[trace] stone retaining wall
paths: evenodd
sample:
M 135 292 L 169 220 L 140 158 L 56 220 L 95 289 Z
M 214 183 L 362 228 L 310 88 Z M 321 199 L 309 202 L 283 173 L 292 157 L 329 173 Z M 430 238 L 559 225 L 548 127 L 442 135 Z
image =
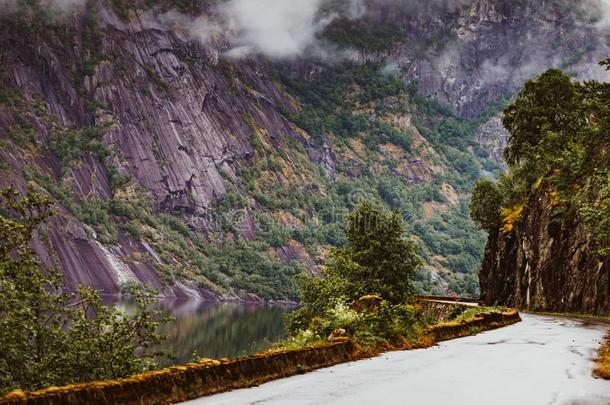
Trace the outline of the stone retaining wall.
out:
M 485 330 L 489 330 L 509 325 L 520 321 L 521 319 L 517 310 L 512 310 L 502 313 L 496 312 L 487 314 L 483 314 L 470 319 L 445 323 L 433 326 L 429 329 L 428 333 L 435 342 L 450 340 L 475 334 Z
M 0 405 L 68 405 L 101 404 L 153 405 L 174 403 L 231 390 L 260 384 L 265 382 L 362 358 L 362 354 L 352 342 L 347 340 L 311 348 L 266 353 L 234 359 L 218 360 L 208 360 L 198 363 L 164 369 L 119 380 L 97 382 L 60 387 L 53 387 L 32 393 L 14 392 L 0 400 Z M 517 310 L 508 312 L 482 315 L 467 320 L 442 324 L 431 327 L 421 346 L 431 345 L 439 341 L 452 339 L 508 325 L 520 321 Z

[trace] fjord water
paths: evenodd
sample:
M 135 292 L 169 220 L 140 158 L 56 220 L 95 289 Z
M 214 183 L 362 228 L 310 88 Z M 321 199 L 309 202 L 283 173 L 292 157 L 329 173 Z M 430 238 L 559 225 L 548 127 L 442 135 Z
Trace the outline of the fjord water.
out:
M 228 303 L 215 303 L 199 301 L 179 300 L 159 300 L 155 306 L 174 317 L 171 321 L 162 328 L 161 332 L 167 336 L 167 340 L 161 345 L 162 349 L 173 354 L 175 358 L 164 361 L 162 365 L 179 364 L 189 363 L 194 357 L 209 358 L 237 357 L 266 350 L 284 338 L 285 334 L 283 315 L 292 310 L 292 307 L 263 305 Z M 127 300 L 121 300 L 117 304 L 127 310 L 134 304 Z

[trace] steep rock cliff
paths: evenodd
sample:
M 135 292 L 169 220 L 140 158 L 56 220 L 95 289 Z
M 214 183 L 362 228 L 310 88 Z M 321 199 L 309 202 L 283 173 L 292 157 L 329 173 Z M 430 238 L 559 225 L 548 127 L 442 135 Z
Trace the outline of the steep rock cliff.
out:
M 581 79 L 593 79 L 607 77 L 596 63 L 605 57 L 606 45 L 594 21 L 600 16 L 579 12 L 580 8 L 594 10 L 594 2 L 584 1 L 581 5 L 558 1 L 504 0 L 468 0 L 441 2 L 437 1 L 396 3 L 377 1 L 377 6 L 364 17 L 369 26 L 388 26 L 400 33 L 382 47 L 361 49 L 361 59 L 382 59 L 396 68 L 404 79 L 417 81 L 422 95 L 439 98 L 453 107 L 461 115 L 475 117 L 499 99 L 512 94 L 528 79 L 552 66 L 569 70 L 572 75 Z M 358 30 L 345 27 L 346 32 Z
M 227 191 L 226 178 L 235 178 L 238 163 L 252 158 L 251 132 L 254 124 L 272 139 L 279 134 L 295 134 L 289 124 L 276 110 L 274 103 L 280 94 L 255 62 L 233 67 L 222 62 L 214 46 L 205 47 L 165 28 L 149 13 L 131 13 L 127 19 L 121 19 L 104 2 L 90 2 L 95 11 L 87 17 L 79 14 L 56 23 L 36 19 L 32 25 L 5 20 L 0 36 L 5 91 L 17 94 L 2 107 L 3 134 L 10 140 L 11 133 L 34 129 L 33 145 L 4 145 L 2 154 L 10 174 L 2 177 L 2 185 L 24 186 L 23 170 L 39 166 L 47 182 L 66 189 L 77 204 L 85 200 L 109 202 L 116 193 L 111 184 L 111 176 L 132 179 L 123 194 L 125 200 L 138 198 L 139 190 L 144 190 L 155 211 L 182 213 L 202 218 Z M 180 260 L 174 257 L 161 258 L 147 241 L 119 232 L 116 240 L 102 244 L 90 227 L 81 223 L 63 206 L 48 231 L 47 250 L 54 252 L 55 264 L 63 268 L 67 286 L 95 285 L 107 293 L 117 292 L 120 284 L 131 281 L 144 282 L 164 291 L 165 295 L 183 297 L 214 297 L 207 290 L 188 280 L 169 283 L 174 287 L 164 288 L 155 265 L 165 262 L 172 266 L 180 266 Z M 82 128 L 86 126 L 101 127 L 100 141 L 109 155 L 102 159 L 86 150 L 65 168 L 48 146 L 50 133 L 65 128 Z M 259 85 L 256 92 L 242 83 L 249 78 Z M 241 72 L 240 80 L 231 69 Z
M 576 215 L 554 214 L 552 196 L 545 192 L 541 191 L 533 194 L 525 206 L 519 219 L 514 222 L 511 232 L 505 233 L 498 231 L 491 234 L 485 251 L 485 256 L 480 273 L 481 293 L 481 301 L 488 305 L 504 305 L 527 309 L 558 312 L 610 313 L 610 257 L 598 256 L 591 245 L 587 231 Z

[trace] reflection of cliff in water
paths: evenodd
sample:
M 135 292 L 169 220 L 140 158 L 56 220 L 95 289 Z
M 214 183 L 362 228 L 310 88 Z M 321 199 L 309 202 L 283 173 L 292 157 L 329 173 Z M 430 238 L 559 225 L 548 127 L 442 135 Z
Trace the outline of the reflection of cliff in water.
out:
M 160 300 L 158 305 L 176 318 L 162 329 L 162 333 L 166 335 L 167 339 L 162 345 L 162 349 L 172 353 L 176 358 L 170 363 L 183 364 L 192 360 L 194 352 L 199 357 L 213 358 L 232 357 L 255 353 L 269 348 L 284 337 L 283 315 L 291 310 L 289 307 L 224 303 L 215 303 L 195 301 Z M 118 304 L 126 309 L 131 306 L 129 301 L 122 301 Z

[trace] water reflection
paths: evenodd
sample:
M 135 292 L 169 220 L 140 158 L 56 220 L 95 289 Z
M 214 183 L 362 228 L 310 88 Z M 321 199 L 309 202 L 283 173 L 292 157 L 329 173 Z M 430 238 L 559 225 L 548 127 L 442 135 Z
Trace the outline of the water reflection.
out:
M 162 345 L 162 349 L 172 353 L 176 358 L 161 364 L 165 366 L 171 364 L 183 364 L 192 360 L 194 352 L 199 357 L 213 358 L 234 357 L 263 351 L 284 338 L 283 315 L 293 309 L 289 307 L 239 304 L 229 303 L 214 303 L 195 301 L 160 300 L 157 305 L 176 318 L 163 327 L 162 332 L 168 338 Z M 118 304 L 126 309 L 132 305 L 127 301 L 122 301 Z

